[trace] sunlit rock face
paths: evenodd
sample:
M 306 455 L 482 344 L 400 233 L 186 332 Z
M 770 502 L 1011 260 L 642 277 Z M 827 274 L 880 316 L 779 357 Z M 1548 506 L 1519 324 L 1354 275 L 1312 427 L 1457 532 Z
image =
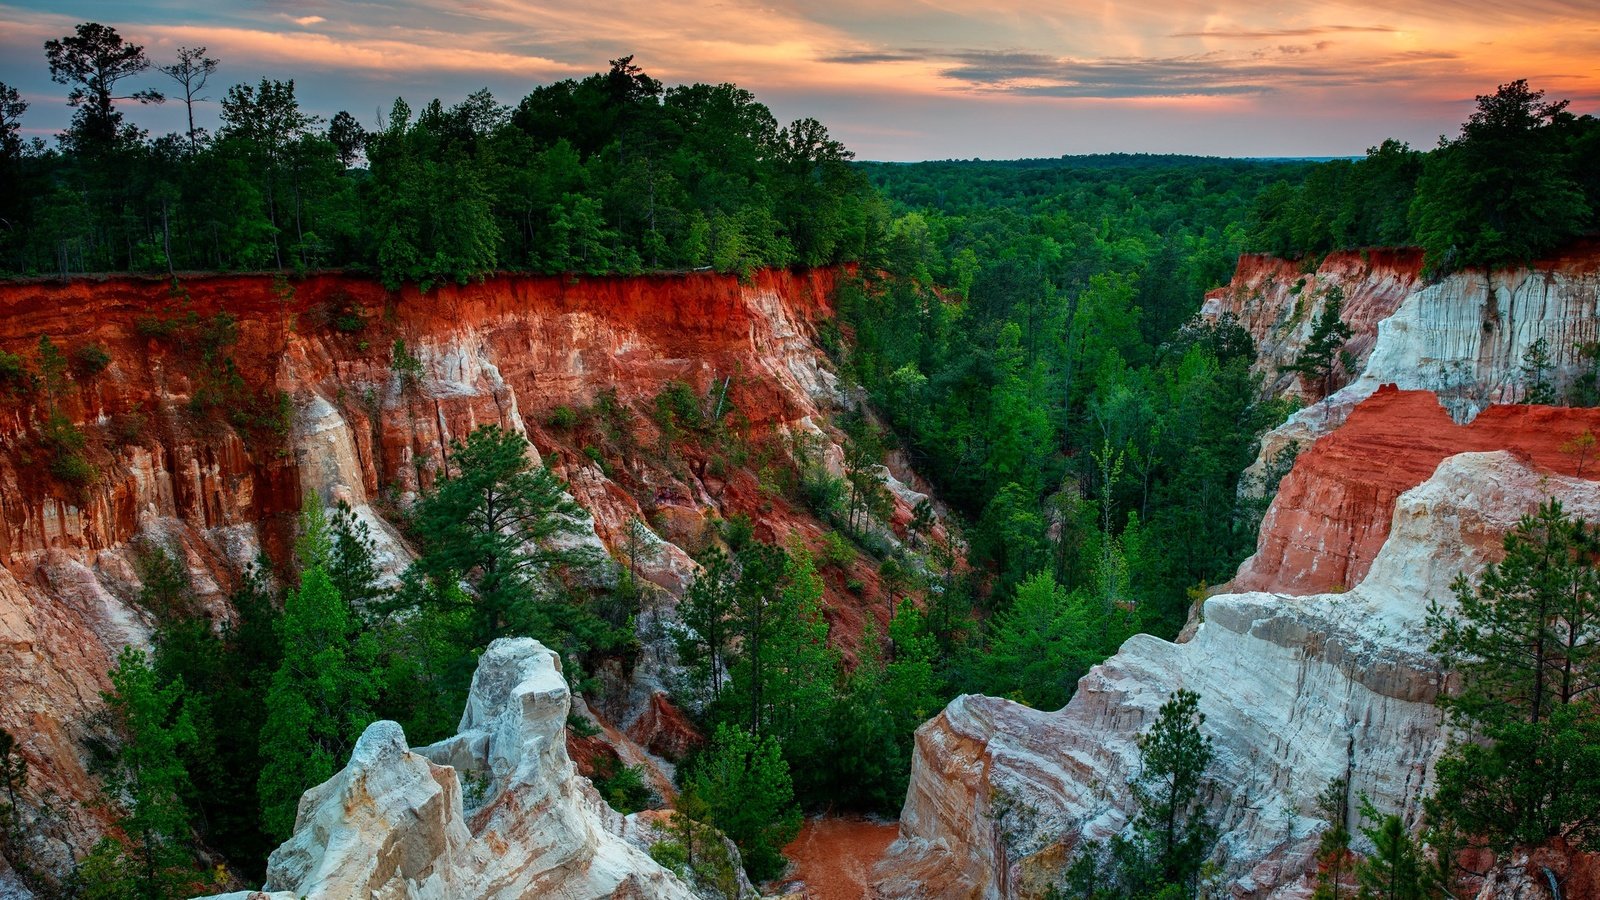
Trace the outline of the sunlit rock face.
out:
M 564 731 L 571 700 L 558 655 L 532 639 L 497 639 L 480 659 L 457 736 L 429 746 L 409 750 L 399 724 L 382 720 L 367 727 L 343 770 L 302 797 L 293 836 L 269 857 L 266 891 L 309 900 L 340 900 L 357 897 L 509 900 L 538 897 L 584 900 L 615 897 L 691 900 L 695 893 L 623 836 L 625 821 L 604 803 L 587 780 L 578 776 L 566 752 Z
M 756 466 L 719 466 L 694 447 L 663 454 L 654 398 L 673 380 L 727 405 L 753 460 L 788 454 L 793 436 L 810 435 L 820 459 L 838 461 L 840 435 L 828 423 L 844 400 L 815 328 L 831 315 L 842 270 L 756 272 L 747 280 L 714 274 L 576 279 L 503 276 L 475 284 L 390 292 L 368 279 L 329 273 L 290 281 L 260 276 L 187 277 L 176 290 L 166 281 L 128 278 L 0 285 L 0 348 L 35 364 L 41 336 L 70 353 L 91 341 L 106 349 L 112 361 L 103 371 L 76 379 L 56 403 L 85 434 L 96 479 L 81 491 L 52 477 L 39 443 L 40 395 L 0 390 L 0 709 L 0 726 L 17 735 L 32 773 L 24 805 L 32 811 L 48 793 L 60 818 L 31 830 L 36 853 L 63 865 L 92 845 L 106 826 L 80 744 L 120 647 L 148 644 L 155 623 L 139 606 L 135 542 L 151 539 L 186 564 L 204 615 L 219 623 L 233 613 L 227 599 L 241 568 L 263 554 L 282 568 L 289 558 L 296 515 L 307 495 L 349 503 L 374 536 L 385 577 L 394 577 L 413 557 L 393 518 L 448 466 L 448 442 L 491 422 L 526 435 L 592 516 L 584 542 L 620 557 L 633 519 L 650 523 L 639 574 L 663 589 L 664 604 L 642 623 L 652 628 L 693 573 L 691 554 L 712 521 L 746 513 L 763 539 L 818 544 L 823 524 L 764 484 Z M 603 715 L 640 746 L 671 754 L 698 739 L 660 696 L 670 673 L 670 650 L 657 627 L 633 670 L 613 675 Z M 844 588 L 849 579 L 875 585 L 875 572 L 862 561 L 847 572 L 830 572 L 826 616 L 847 653 L 874 611 Z M 583 452 L 594 436 L 552 418 L 559 407 L 586 408 L 605 398 L 618 423 L 616 446 L 601 447 L 604 467 Z M 225 356 L 259 408 L 202 411 L 193 402 Z M 233 333 L 204 363 L 199 331 L 226 313 Z M 923 490 L 903 468 L 894 521 L 904 524 Z
M 1600 484 L 1573 476 L 1574 463 L 1517 426 L 1503 433 L 1522 442 L 1513 449 L 1447 455 L 1407 417 L 1366 419 L 1365 405 L 1350 419 L 1399 471 L 1422 474 L 1392 476 L 1393 499 L 1352 501 L 1345 520 L 1378 519 L 1385 524 L 1339 546 L 1376 544 L 1369 563 L 1338 591 L 1279 592 L 1279 582 L 1303 588 L 1297 553 L 1260 556 L 1245 565 L 1262 589 L 1215 595 L 1204 604 L 1203 620 L 1184 644 L 1138 635 L 1081 680 L 1073 700 L 1062 711 L 1037 711 L 998 698 L 961 696 L 919 730 L 900 836 L 879 872 L 879 887 L 890 897 L 1042 897 L 1081 841 L 1107 838 L 1126 826 L 1133 809 L 1127 783 L 1138 765 L 1135 739 L 1171 692 L 1183 687 L 1198 693 L 1216 753 L 1207 803 L 1217 816 L 1226 876 L 1236 896 L 1305 896 L 1315 843 L 1327 824 L 1318 817 L 1316 798 L 1330 780 L 1348 773 L 1353 790 L 1415 822 L 1444 738 L 1434 704 L 1441 677 L 1423 623 L 1429 601 L 1453 602 L 1448 583 L 1496 558 L 1503 534 L 1548 495 L 1562 497 L 1571 511 L 1593 519 L 1600 511 Z M 1268 526 L 1314 529 L 1322 504 L 1348 490 L 1331 464 L 1342 457 L 1322 445 L 1339 440 L 1342 430 L 1319 444 L 1295 468 L 1302 489 L 1281 493 Z M 1489 411 L 1479 421 L 1539 414 L 1539 426 L 1564 430 L 1594 423 L 1590 411 Z M 1367 403 L 1401 402 L 1417 411 L 1430 396 L 1386 391 Z M 1434 402 L 1437 419 L 1451 422 Z

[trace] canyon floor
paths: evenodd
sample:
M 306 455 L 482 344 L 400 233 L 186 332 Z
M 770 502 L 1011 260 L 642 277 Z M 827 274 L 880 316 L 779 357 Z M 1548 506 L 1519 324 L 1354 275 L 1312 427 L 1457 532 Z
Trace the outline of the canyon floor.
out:
M 859 817 L 830 815 L 807 818 L 796 839 L 784 848 L 784 853 L 792 862 L 783 884 L 791 893 L 810 900 L 855 900 L 872 896 L 872 872 L 898 834 L 898 825 L 894 822 L 881 822 Z

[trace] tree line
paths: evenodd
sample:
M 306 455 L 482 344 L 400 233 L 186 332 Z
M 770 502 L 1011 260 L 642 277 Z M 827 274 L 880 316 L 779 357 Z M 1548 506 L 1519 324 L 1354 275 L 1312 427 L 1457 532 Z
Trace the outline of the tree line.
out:
M 880 225 L 879 203 L 851 162 L 853 155 L 812 118 L 782 126 L 752 94 L 731 84 L 665 86 L 624 56 L 605 72 L 537 87 L 515 105 L 504 105 L 483 89 L 450 107 L 436 99 L 416 109 L 400 98 L 379 121 L 363 124 L 346 111 L 325 120 L 301 108 L 294 79 L 236 83 L 219 95 L 220 121 L 215 133 L 195 123 L 195 106 L 208 101 L 224 66 L 202 46 L 180 48 L 171 62 L 159 62 L 107 25 L 84 22 L 70 35 L 46 42 L 45 57 L 53 80 L 70 88 L 71 124 L 53 146 L 20 136 L 28 105 L 13 87 L 0 85 L 0 273 L 28 275 L 121 271 L 171 274 L 183 270 L 305 270 L 338 267 L 370 272 L 389 284 L 461 282 L 499 270 L 599 273 L 700 268 L 746 273 L 759 266 L 819 265 L 861 258 Z M 165 102 L 164 86 L 187 109 L 186 131 L 152 137 L 124 115 L 131 106 Z
M 1250 249 L 1286 256 L 1320 256 L 1330 251 L 1375 246 L 1420 246 L 1430 270 L 1442 273 L 1468 267 L 1493 267 L 1525 263 L 1552 252 L 1595 227 L 1600 188 L 1600 118 L 1572 113 L 1566 100 L 1551 100 L 1519 79 L 1477 98 L 1477 107 L 1454 138 L 1441 138 L 1438 147 L 1424 153 L 1392 138 L 1369 150 L 1364 159 L 1333 161 L 1313 166 L 1261 193 L 1250 212 Z

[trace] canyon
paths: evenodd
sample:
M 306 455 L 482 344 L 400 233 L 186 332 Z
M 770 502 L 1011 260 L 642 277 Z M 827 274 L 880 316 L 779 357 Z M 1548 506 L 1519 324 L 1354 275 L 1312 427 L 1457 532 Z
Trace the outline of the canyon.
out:
M 1434 702 L 1444 679 L 1422 623 L 1430 602 L 1453 603 L 1449 584 L 1498 558 L 1503 534 L 1548 495 L 1590 520 L 1600 511 L 1600 485 L 1578 437 L 1600 431 L 1600 410 L 1496 404 L 1521 398 L 1528 350 L 1544 337 L 1558 390 L 1566 390 L 1593 362 L 1579 350 L 1596 335 L 1600 256 L 1591 247 L 1523 269 L 1426 279 L 1417 254 L 1393 252 L 1333 254 L 1316 267 L 1246 255 L 1232 284 L 1208 295 L 1203 315 L 1236 321 L 1257 341 L 1265 393 L 1305 396 L 1281 368 L 1303 350 L 1316 314 L 1337 285 L 1352 329 L 1349 383 L 1327 400 L 1312 401 L 1264 439 L 1251 491 L 1277 489 L 1261 527 L 1256 550 L 1231 582 L 1208 596 L 1176 643 L 1138 634 L 1082 679 L 1066 708 L 1049 712 L 978 694 L 959 697 L 919 730 L 899 837 L 877 869 L 877 890 L 886 897 L 1044 898 L 1080 845 L 1120 833 L 1133 811 L 1127 783 L 1138 769 L 1137 737 L 1173 690 L 1197 691 L 1216 752 L 1206 803 L 1216 818 L 1224 888 L 1235 897 L 1308 897 L 1315 846 L 1327 826 L 1315 797 L 1338 776 L 1414 827 L 1446 734 Z M 1594 861 L 1584 854 L 1544 854 L 1573 891 L 1592 881 Z M 1482 897 L 1518 897 L 1524 877 L 1490 873 Z M 1277 486 L 1261 477 L 1292 443 L 1297 453 Z
M 388 291 L 361 276 L 125 278 L 0 285 L 0 351 L 36 361 L 44 337 L 68 353 L 100 346 L 110 362 L 65 384 L 0 384 L 0 725 L 18 736 L 32 775 L 23 800 L 34 855 L 63 869 L 108 827 L 86 751 L 117 650 L 149 645 L 156 620 L 140 603 L 140 548 L 152 541 L 180 559 L 209 619 L 223 624 L 239 573 L 259 557 L 284 565 L 305 499 L 347 503 L 376 538 L 380 567 L 391 580 L 412 558 L 400 513 L 448 464 L 449 442 L 486 423 L 524 433 L 591 518 L 581 541 L 620 560 L 632 540 L 648 543 L 639 571 L 662 602 L 641 618 L 638 662 L 594 672 L 604 689 L 585 699 L 569 695 L 555 656 L 533 641 L 501 641 L 485 655 L 457 737 L 415 748 L 392 722 L 369 726 L 344 770 L 303 799 L 296 835 L 272 856 L 267 885 L 290 896 L 518 896 L 693 896 L 696 892 L 645 855 L 653 817 L 615 815 L 580 776 L 601 755 L 645 766 L 665 795 L 673 759 L 703 739 L 666 697 L 674 663 L 661 631 L 714 522 L 746 514 L 762 539 L 820 547 L 826 526 L 770 484 L 774 470 L 804 455 L 837 472 L 844 454 L 833 416 L 860 403 L 841 383 L 829 355 L 834 295 L 847 269 L 620 278 L 500 277 L 428 292 Z M 1248 490 L 1273 491 L 1253 556 L 1202 604 L 1176 643 L 1140 634 L 1086 676 L 1064 710 L 1036 710 L 1001 698 L 962 695 L 919 729 L 899 835 L 871 870 L 889 829 L 869 822 L 818 825 L 793 846 L 802 866 L 833 893 L 872 890 L 886 897 L 1044 897 L 1080 844 L 1109 837 L 1127 825 L 1137 736 L 1173 689 L 1197 690 L 1217 749 L 1208 804 L 1217 811 L 1226 886 L 1237 897 L 1306 897 L 1311 855 L 1324 828 L 1314 798 L 1336 776 L 1414 825 L 1445 735 L 1433 702 L 1442 681 L 1421 622 L 1430 601 L 1449 602 L 1449 581 L 1494 560 L 1504 531 L 1547 494 L 1590 518 L 1600 515 L 1600 483 L 1574 439 L 1600 430 L 1600 410 L 1519 405 L 1528 350 L 1543 337 L 1562 391 L 1594 364 L 1578 350 L 1600 334 L 1600 252 L 1585 247 L 1525 269 L 1430 279 L 1410 251 L 1332 254 L 1315 267 L 1246 255 L 1230 285 L 1207 295 L 1203 315 L 1236 321 L 1255 338 L 1264 392 L 1305 404 L 1265 437 Z M 1315 399 L 1282 368 L 1303 352 L 1313 321 L 1336 287 L 1352 330 L 1347 385 Z M 738 462 L 665 434 L 656 399 L 676 385 L 731 407 Z M 827 572 L 825 619 L 847 659 L 867 625 L 876 572 L 860 560 Z M 63 478 L 42 427 L 53 412 L 83 432 L 92 481 Z M 893 456 L 883 474 L 894 501 L 885 539 L 898 540 L 929 488 Z M 1575 884 L 1599 868 L 1577 854 L 1542 857 Z M 597 738 L 567 734 L 568 713 L 592 720 Z M 487 772 L 485 794 L 465 797 L 463 774 Z M 871 846 L 858 857 L 830 849 L 845 841 Z
M 107 827 L 85 750 L 116 653 L 125 645 L 148 647 L 155 620 L 140 604 L 139 548 L 152 541 L 180 560 L 208 618 L 220 626 L 231 614 L 227 599 L 244 567 L 261 558 L 284 565 L 304 498 L 347 503 L 371 530 L 385 576 L 392 578 L 412 557 L 396 514 L 437 477 L 452 441 L 489 422 L 525 434 L 591 516 L 583 541 L 618 558 L 631 533 L 650 543 L 638 566 L 663 602 L 639 627 L 652 630 L 633 669 L 596 672 L 608 688 L 588 709 L 627 760 L 654 763 L 700 739 L 663 695 L 670 655 L 658 626 L 695 567 L 690 557 L 714 521 L 747 514 L 763 539 L 815 545 L 825 526 L 763 481 L 799 451 L 836 468 L 842 456 L 831 415 L 852 402 L 840 388 L 817 327 L 829 318 L 842 270 L 758 271 L 745 281 L 717 274 L 577 279 L 503 276 L 472 284 L 392 292 L 358 276 L 195 276 L 171 282 L 127 277 L 0 285 L 0 350 L 32 363 L 45 337 L 73 360 L 86 345 L 104 350 L 108 364 L 43 391 L 11 383 L 0 408 L 0 726 L 16 735 L 31 776 L 22 800 L 34 855 L 63 870 Z M 723 404 L 749 464 L 722 465 L 695 447 L 669 446 L 653 416 L 657 396 L 676 383 Z M 875 583 L 874 569 L 862 561 L 828 575 L 825 616 L 846 653 L 872 611 L 844 586 L 847 580 Z M 40 425 L 52 408 L 83 434 L 92 481 L 57 478 Z M 893 465 L 894 521 L 905 523 L 925 490 L 906 468 Z M 367 748 L 382 756 L 398 745 L 388 738 Z

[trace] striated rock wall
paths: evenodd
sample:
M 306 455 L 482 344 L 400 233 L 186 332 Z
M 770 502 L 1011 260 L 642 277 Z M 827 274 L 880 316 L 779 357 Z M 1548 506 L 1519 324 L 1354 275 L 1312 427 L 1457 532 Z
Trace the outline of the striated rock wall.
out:
M 1226 590 L 1303 594 L 1339 591 L 1361 582 L 1389 536 L 1395 502 L 1404 492 L 1425 481 L 1443 459 L 1461 452 L 1503 449 L 1519 451 L 1541 468 L 1570 475 L 1600 475 L 1600 465 L 1560 448 L 1585 431 L 1600 434 L 1600 409 L 1492 405 L 1468 425 L 1457 425 L 1430 391 L 1399 391 L 1389 384 L 1358 404 L 1344 425 L 1303 452 L 1281 486 L 1260 527 L 1256 553 L 1243 564 Z
M 283 563 L 299 506 L 307 492 L 350 503 L 371 528 L 386 572 L 402 569 L 411 553 L 388 520 L 445 466 L 448 441 L 492 422 L 527 434 L 593 516 L 592 541 L 618 552 L 633 518 L 649 522 L 654 547 L 641 569 L 670 598 L 693 571 L 689 555 L 711 519 L 748 513 L 764 538 L 815 543 L 823 526 L 762 484 L 757 463 L 783 463 L 792 435 L 812 435 L 825 459 L 839 456 L 829 416 L 841 401 L 826 355 L 815 339 L 815 322 L 830 316 L 839 270 L 757 272 L 748 282 L 716 274 L 574 279 L 504 276 L 476 284 L 391 292 L 364 278 L 327 273 L 293 281 L 253 275 L 184 278 L 176 290 L 166 281 L 134 279 L 0 284 L 0 348 L 40 372 L 39 338 L 48 336 L 70 359 L 91 342 L 109 352 L 109 366 L 50 388 L 21 381 L 0 383 L 0 722 L 18 738 L 31 770 L 29 806 L 52 794 L 60 821 L 38 828 L 39 851 L 61 855 L 90 845 L 104 825 L 89 805 L 98 789 L 85 770 L 80 743 L 118 649 L 147 642 L 154 622 L 139 606 L 134 540 L 152 539 L 184 561 L 208 616 L 225 619 L 236 571 L 261 554 Z M 651 416 L 656 395 L 673 380 L 725 397 L 749 466 L 717 466 L 695 447 L 665 447 Z M 642 744 L 667 751 L 691 741 L 657 695 L 665 659 L 649 645 L 634 672 L 605 673 L 616 701 L 603 712 Z M 82 490 L 53 476 L 41 428 L 52 406 L 84 434 L 95 481 Z M 842 588 L 847 578 L 873 579 L 864 564 L 830 582 L 827 614 L 845 648 L 871 613 Z M 572 427 L 550 423 L 557 407 L 590 407 L 604 398 L 609 420 Z M 222 313 L 232 317 L 232 334 L 217 335 Z M 922 496 L 908 487 L 902 506 Z
M 1259 490 L 1274 462 L 1291 444 L 1302 450 L 1340 425 L 1354 407 L 1384 384 L 1435 392 L 1457 422 L 1468 422 L 1492 404 L 1518 402 L 1527 390 L 1522 372 L 1530 346 L 1542 338 L 1554 367 L 1550 376 L 1559 394 L 1567 389 L 1585 364 L 1578 349 L 1600 337 L 1600 245 L 1585 242 L 1563 254 L 1519 268 L 1492 272 L 1464 271 L 1428 283 L 1420 277 L 1420 256 L 1400 251 L 1331 254 L 1298 294 L 1287 289 L 1299 283 L 1296 264 L 1264 257 L 1243 256 L 1232 284 L 1209 294 L 1201 314 L 1214 318 L 1233 312 L 1255 337 L 1266 390 L 1281 395 L 1304 396 L 1293 379 L 1277 372 L 1302 351 L 1320 305 L 1311 309 L 1304 297 L 1321 298 L 1336 284 L 1346 295 L 1345 319 L 1356 332 L 1349 345 L 1357 363 L 1350 382 L 1327 399 L 1306 398 L 1308 404 L 1264 437 L 1257 461 L 1246 474 L 1245 488 Z
M 1207 293 L 1200 314 L 1211 321 L 1232 315 L 1256 342 L 1257 358 L 1252 370 L 1262 376 L 1264 390 L 1273 396 L 1306 396 L 1296 374 L 1281 371 L 1299 358 L 1334 287 L 1343 294 L 1342 319 L 1354 332 L 1346 347 L 1360 368 L 1372 352 L 1381 322 L 1391 316 L 1422 281 L 1422 255 L 1419 250 L 1375 248 L 1363 251 L 1342 251 L 1329 254 L 1310 272 L 1300 262 L 1259 254 L 1242 254 L 1230 284 Z
M 1242 591 L 1209 597 L 1191 639 L 1178 645 L 1140 634 L 1081 680 L 1073 700 L 1059 712 L 1034 710 L 997 698 L 964 695 L 919 730 L 899 838 L 879 870 L 879 889 L 889 897 L 1042 897 L 1080 841 L 1115 835 L 1127 822 L 1133 803 L 1125 786 L 1138 762 L 1135 738 L 1173 689 L 1198 691 L 1217 754 L 1208 806 L 1217 811 L 1227 878 L 1236 897 L 1303 896 L 1312 855 L 1322 829 L 1314 799 L 1331 779 L 1348 773 L 1353 789 L 1414 821 L 1442 740 L 1434 699 L 1440 679 L 1422 623 L 1429 601 L 1450 602 L 1449 581 L 1496 558 L 1503 533 L 1548 494 L 1591 519 L 1600 511 L 1600 484 L 1571 476 L 1573 461 L 1551 450 L 1561 433 L 1593 422 L 1589 410 L 1489 410 L 1471 429 L 1454 426 L 1430 396 L 1385 391 L 1352 415 L 1350 441 L 1339 431 L 1302 459 L 1269 518 L 1278 530 L 1307 529 L 1280 544 L 1299 548 L 1253 560 L 1244 567 L 1266 588 L 1313 583 L 1329 574 L 1304 562 L 1319 557 L 1311 541 L 1326 516 L 1388 525 L 1336 534 L 1329 555 L 1343 558 L 1348 591 L 1294 594 Z M 1503 439 L 1514 449 L 1458 453 L 1434 433 L 1434 425 L 1457 427 L 1464 443 L 1486 448 Z M 1362 578 L 1354 564 L 1373 547 Z
M 485 900 L 544 897 L 568 900 L 614 897 L 690 900 L 696 896 L 682 881 L 624 838 L 625 823 L 576 772 L 566 752 L 564 733 L 571 698 L 557 654 L 532 639 L 497 639 L 481 657 L 457 736 L 433 745 L 409 750 L 399 724 L 382 720 L 367 727 L 343 770 L 302 797 L 294 834 L 270 856 L 265 890 L 308 900 L 340 900 L 357 897 L 420 898 L 470 897 Z

